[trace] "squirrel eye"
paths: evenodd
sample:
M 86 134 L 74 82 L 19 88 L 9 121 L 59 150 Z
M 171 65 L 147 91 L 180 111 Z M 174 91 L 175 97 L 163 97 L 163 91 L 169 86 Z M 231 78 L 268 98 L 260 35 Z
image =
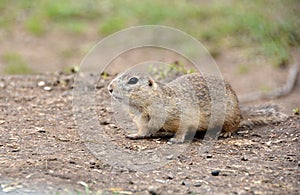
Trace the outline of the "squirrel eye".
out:
M 127 83 L 128 84 L 136 84 L 138 82 L 138 78 L 134 77 L 132 77 L 132 79 L 131 77 Z

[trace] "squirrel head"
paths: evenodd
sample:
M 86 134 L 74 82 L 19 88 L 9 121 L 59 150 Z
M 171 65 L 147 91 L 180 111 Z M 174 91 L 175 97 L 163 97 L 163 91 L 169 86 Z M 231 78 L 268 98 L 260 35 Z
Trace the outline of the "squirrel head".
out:
M 141 73 L 131 72 L 129 73 L 124 73 L 120 75 L 119 75 L 114 79 L 112 80 L 108 86 L 108 90 L 110 94 L 114 99 L 130 105 L 137 106 L 143 106 L 143 104 L 149 103 L 149 99 L 151 102 L 151 97 L 155 96 L 156 92 L 159 88 L 158 83 L 149 75 Z

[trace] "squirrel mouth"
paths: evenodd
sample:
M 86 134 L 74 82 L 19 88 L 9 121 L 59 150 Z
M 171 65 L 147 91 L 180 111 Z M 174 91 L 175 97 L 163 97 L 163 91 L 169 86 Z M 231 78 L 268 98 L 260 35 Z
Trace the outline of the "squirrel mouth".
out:
M 123 98 L 120 96 L 116 94 L 111 94 L 111 96 L 112 96 L 114 100 L 119 100 L 120 102 Z

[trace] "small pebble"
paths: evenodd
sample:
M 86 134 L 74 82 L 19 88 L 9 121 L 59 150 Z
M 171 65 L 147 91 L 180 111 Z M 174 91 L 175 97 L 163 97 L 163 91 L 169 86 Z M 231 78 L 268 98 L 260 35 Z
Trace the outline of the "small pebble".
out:
M 77 66 L 75 66 L 71 68 L 70 71 L 72 73 L 77 73 L 79 71 L 79 67 Z
M 199 182 L 195 182 L 194 185 L 196 187 L 200 187 L 201 185 L 201 183 Z
M 169 174 L 167 175 L 167 179 L 173 180 L 172 179 L 174 178 L 173 174 Z
M 19 152 L 20 150 L 20 148 L 15 148 L 10 151 L 12 152 Z
M 164 180 L 159 179 L 155 179 L 156 182 L 162 183 L 166 183 L 166 181 Z
M 206 158 L 212 158 L 213 156 L 211 154 L 207 154 Z
M 47 86 L 46 85 L 43 89 L 46 91 L 51 91 L 53 89 L 51 87 Z
M 57 139 L 60 141 L 65 142 L 69 142 L 70 140 L 68 138 L 64 137 L 58 137 Z
M 88 187 L 88 184 L 82 181 L 81 181 L 77 182 L 77 183 L 85 187 Z
M 0 82 L 0 88 L 5 88 L 5 83 L 4 82 Z
M 218 176 L 220 172 L 220 170 L 215 170 L 210 173 L 214 176 Z
M 170 156 L 166 156 L 167 161 L 168 160 L 172 160 L 174 157 L 174 155 L 168 155 Z
M 61 82 L 61 81 L 57 79 L 58 80 L 56 80 L 51 84 L 54 86 L 56 86 L 60 84 Z
M 72 160 L 69 160 L 69 163 L 72 164 L 76 164 L 76 162 Z
M 107 125 L 111 123 L 108 121 L 103 121 L 99 123 L 102 125 Z M 115 126 L 110 125 L 114 128 Z
M 151 195 L 157 195 L 158 194 L 157 189 L 157 187 L 153 186 L 149 186 L 148 191 Z
M 119 128 L 114 124 L 108 124 L 109 127 L 114 128 Z
M 46 82 L 45 84 L 45 81 L 39 81 L 38 84 L 39 87 L 41 87 L 45 86 Z
M 245 156 L 244 156 L 240 159 L 243 161 L 248 161 L 248 158 Z
M 29 164 L 30 164 L 30 165 L 35 163 L 36 162 L 32 159 L 29 159 L 25 162 Z
M 40 133 L 46 133 L 46 130 L 41 128 L 37 128 L 37 132 Z

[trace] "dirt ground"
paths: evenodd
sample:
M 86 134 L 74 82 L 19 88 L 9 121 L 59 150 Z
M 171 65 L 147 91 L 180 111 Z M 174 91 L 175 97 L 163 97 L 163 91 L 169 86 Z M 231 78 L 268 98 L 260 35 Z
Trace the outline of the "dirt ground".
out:
M 266 126 L 240 131 L 230 138 L 217 140 L 208 153 L 200 153 L 199 149 L 203 144 L 202 140 L 198 138 L 190 144 L 185 152 L 174 158 L 167 164 L 157 169 L 149 171 L 136 171 L 127 167 L 113 166 L 96 158 L 90 150 L 86 147 L 77 130 L 74 120 L 72 106 L 72 89 L 73 75 L 55 74 L 41 74 L 28 76 L 0 76 L 0 85 L 0 194 L 6 193 L 13 194 L 184 194 L 299 194 L 300 188 L 300 157 L 299 153 L 300 115 L 294 115 L 291 110 L 299 105 L 300 83 L 299 79 L 296 87 L 291 95 L 272 101 L 282 105 L 285 112 L 291 116 L 289 120 L 284 123 Z M 102 80 L 97 87 L 97 98 L 96 106 L 98 110 L 100 125 L 114 138 L 113 142 L 124 149 L 131 151 L 141 151 L 166 145 L 167 139 L 163 138 L 144 140 L 129 140 L 125 138 L 125 132 L 115 124 L 109 97 L 105 86 L 112 77 Z M 254 87 L 250 87 L 253 76 L 239 76 L 234 78 L 230 77 L 230 66 L 224 66 L 226 70 L 224 75 L 231 83 L 238 94 L 250 92 Z M 284 83 L 287 70 L 267 73 L 278 75 L 275 80 L 269 79 L 271 84 L 280 85 Z M 260 72 L 255 76 L 261 80 Z

